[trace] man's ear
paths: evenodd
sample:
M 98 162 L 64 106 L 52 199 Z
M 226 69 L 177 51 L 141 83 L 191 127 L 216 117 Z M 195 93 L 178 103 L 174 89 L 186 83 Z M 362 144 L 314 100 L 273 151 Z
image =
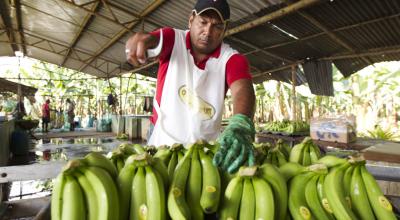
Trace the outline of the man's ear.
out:
M 188 28 L 190 29 L 193 21 L 195 17 L 196 16 L 194 12 L 192 12 L 189 18 L 188 24 Z
M 229 21 L 225 21 L 225 24 L 224 35 L 225 33 L 228 29 Z

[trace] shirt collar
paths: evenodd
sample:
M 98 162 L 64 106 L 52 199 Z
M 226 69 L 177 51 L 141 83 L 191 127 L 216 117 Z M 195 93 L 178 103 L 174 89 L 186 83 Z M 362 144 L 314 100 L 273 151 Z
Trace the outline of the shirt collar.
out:
M 208 59 L 210 57 L 219 58 L 221 50 L 221 43 L 212 53 L 207 56 Z M 191 51 L 190 52 L 193 56 L 192 52 L 192 48 L 190 36 L 190 32 L 189 30 L 186 34 L 186 48 Z

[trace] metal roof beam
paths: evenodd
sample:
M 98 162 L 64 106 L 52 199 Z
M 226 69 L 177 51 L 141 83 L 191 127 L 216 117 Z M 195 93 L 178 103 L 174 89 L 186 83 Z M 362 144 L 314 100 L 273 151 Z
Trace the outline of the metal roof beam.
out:
M 95 53 L 95 55 L 88 60 L 79 70 L 80 71 L 87 67 L 88 63 L 89 64 L 99 56 L 116 42 L 123 36 L 127 33 L 138 24 L 139 24 L 139 22 L 135 22 L 127 26 L 128 30 L 124 29 L 117 33 L 114 37 Z M 160 7 L 165 1 L 166 0 L 155 0 L 147 6 L 140 14 L 140 18 L 142 18 L 148 15 Z
M 33 46 L 37 47 L 36 44 L 44 42 L 54 44 L 65 48 L 66 49 L 70 49 L 73 51 L 71 52 L 77 51 L 86 55 L 91 56 L 92 54 L 83 50 L 76 48 L 71 48 L 67 45 L 56 42 L 51 40 L 45 39 L 41 37 L 31 33 L 25 31 L 24 34 L 28 36 L 29 36 L 40 39 L 39 40 L 39 41 L 28 44 L 25 45 L 29 46 Z M 113 63 L 117 65 L 121 65 L 122 64 L 118 61 L 112 60 L 107 58 L 101 57 L 101 59 L 105 60 L 111 63 Z M 3 43 L 8 43 L 6 42 L 5 42 Z M 64 50 L 63 50 L 61 51 L 66 51 Z M 83 61 L 84 60 L 80 61 L 83 62 Z
M 3 20 L 9 41 L 9 42 L 14 53 L 19 50 L 17 46 L 17 44 L 12 26 L 12 22 L 11 20 L 9 8 L 8 1 L 0 0 L 0 12 L 2 20 Z
M 261 48 L 250 43 L 235 37 L 231 36 L 228 37 L 228 38 L 233 41 L 237 42 L 253 49 L 254 50 L 256 50 L 262 52 L 263 54 L 276 59 L 282 60 L 283 61 L 292 62 L 295 60 L 288 58 L 282 57 L 278 55 L 267 51 Z
M 63 66 L 69 57 L 71 52 L 71 48 L 74 48 L 79 41 L 83 34 L 83 33 L 89 26 L 93 21 L 95 17 L 92 13 L 89 13 L 84 19 L 81 25 L 70 46 L 67 53 L 64 57 L 63 61 L 60 64 L 60 66 Z M 97 12 L 99 10 L 100 6 L 100 3 L 101 2 L 97 1 L 93 3 L 92 10 L 93 12 Z
M 269 21 L 276 19 L 297 11 L 311 6 L 317 3 L 321 2 L 321 0 L 301 0 L 297 2 L 289 5 L 288 6 L 273 12 L 265 15 L 261 17 L 239 26 L 231 29 L 226 32 L 224 36 L 229 36 L 255 27 L 266 23 Z
M 337 43 L 351 52 L 355 52 L 355 50 L 352 46 L 347 43 L 336 34 L 331 31 L 324 25 L 312 16 L 309 14 L 305 12 L 299 11 L 298 14 L 317 27 L 330 37 L 333 40 Z M 368 64 L 372 64 L 372 61 L 371 61 L 365 57 L 362 57 L 362 60 Z
M 327 60 L 331 61 L 343 59 L 350 59 L 366 57 L 371 56 L 376 56 L 395 53 L 399 53 L 400 55 L 400 46 L 396 46 L 398 47 L 386 47 L 378 48 L 367 50 L 356 52 L 346 53 L 336 54 L 328 57 L 324 57 L 316 60 Z M 288 69 L 292 67 L 294 65 L 298 65 L 303 63 L 307 61 L 305 60 L 299 60 L 297 61 L 277 68 L 271 69 L 262 73 L 256 74 L 252 77 L 254 78 L 263 76 L 263 75 L 282 70 Z
M 135 17 L 139 18 L 141 16 L 138 14 L 128 10 L 125 8 L 124 8 L 112 1 L 107 1 L 107 4 L 119 10 L 128 14 L 130 14 L 134 16 Z M 160 24 L 152 21 L 146 20 L 146 22 L 155 26 L 161 27 L 164 26 Z M 132 21 L 127 22 L 125 23 L 130 23 L 135 22 L 141 19 L 137 19 Z
M 24 45 L 31 47 L 32 47 L 48 52 L 53 53 L 58 55 L 62 55 L 57 51 L 55 51 L 55 50 L 51 48 L 52 49 L 48 49 L 46 48 L 40 47 L 36 45 L 28 43 L 27 43 Z M 98 67 L 92 65 L 88 65 L 95 69 L 104 74 L 104 75 L 108 75 L 109 74 L 100 69 L 98 69 Z M 70 57 L 70 59 L 72 59 L 78 61 L 83 62 L 83 60 L 78 59 Z M 20 43 L 16 43 L 19 44 L 20 46 Z M 94 74 L 89 74 L 92 75 Z M 66 68 L 68 68 L 67 66 Z M 71 69 L 70 67 L 69 69 Z
M 336 28 L 330 31 L 333 33 L 340 31 L 346 30 L 362 26 L 387 20 L 389 20 L 395 18 L 400 17 L 400 13 L 397 13 L 397 14 L 384 17 L 376 19 L 369 20 L 367 21 L 354 24 L 338 28 Z M 262 49 L 268 50 L 266 49 L 271 49 L 299 42 L 312 39 L 325 34 L 324 32 L 320 32 L 320 33 L 315 34 L 304 37 L 297 40 L 293 40 L 268 46 L 267 46 Z M 256 52 L 258 51 L 253 51 Z
M 60 0 L 63 2 L 69 5 L 71 5 L 79 8 L 89 13 L 98 17 L 100 17 L 117 25 L 125 29 L 126 31 L 131 32 L 132 32 L 129 27 L 129 25 L 125 25 L 114 20 L 108 17 L 96 12 L 94 12 L 90 10 L 85 7 L 74 2 L 72 2 L 68 0 Z M 100 1 L 102 0 L 97 0 Z

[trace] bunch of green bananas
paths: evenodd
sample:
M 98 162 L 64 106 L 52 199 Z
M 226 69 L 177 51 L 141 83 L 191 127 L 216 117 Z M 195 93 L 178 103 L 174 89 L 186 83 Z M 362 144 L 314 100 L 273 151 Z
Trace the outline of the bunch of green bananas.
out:
M 288 133 L 291 134 L 297 132 L 305 132 L 309 131 L 310 127 L 309 123 L 304 121 L 298 121 L 282 120 L 284 121 L 271 122 L 267 122 L 269 123 L 265 124 L 263 129 L 267 131 L 282 132 Z
M 51 216 L 52 220 L 80 220 L 84 219 L 95 220 L 103 219 L 104 220 L 119 219 L 119 208 L 118 191 L 113 178 L 116 178 L 117 171 L 112 163 L 105 157 L 97 153 L 90 153 L 83 159 L 72 160 L 67 163 L 63 170 L 58 176 L 55 181 L 51 201 Z
M 250 220 L 255 219 L 272 220 L 276 219 L 283 220 L 287 219 L 288 190 L 284 176 L 279 171 L 276 167 L 270 164 L 264 164 L 258 167 L 251 167 L 241 168 L 238 173 L 229 183 L 225 191 L 222 203 L 219 212 L 219 219 L 225 220 L 246 219 Z
M 217 211 L 221 192 L 221 178 L 218 169 L 213 165 L 212 160 L 213 154 L 207 147 L 208 144 L 200 141 L 192 145 L 188 146 L 188 150 L 183 157 L 178 163 L 173 173 L 173 177 L 168 196 L 168 210 L 171 218 L 176 220 L 185 219 L 204 219 L 204 213 L 213 213 Z
M 169 147 L 165 145 L 159 146 L 156 153 L 155 152 L 154 158 L 157 158 L 162 161 L 167 168 L 168 172 L 169 181 L 172 182 L 172 179 L 174 175 L 175 169 L 177 165 L 182 159 L 184 156 L 186 150 L 183 146 L 182 144 L 174 144 L 170 147 Z
M 319 196 L 323 196 L 323 181 L 321 184 L 320 180 L 324 178 L 328 172 L 327 166 L 320 164 L 316 164 L 307 168 L 307 170 L 295 176 L 290 180 L 289 187 L 289 208 L 292 218 L 296 220 L 303 220 L 322 219 L 326 220 L 333 219 L 331 214 L 326 212 L 321 204 L 321 200 Z
M 264 142 L 262 143 L 253 143 L 254 149 L 254 155 L 256 160 L 256 164 L 262 164 L 268 152 L 273 146 L 268 142 Z
M 372 175 L 368 171 L 365 166 L 365 159 L 356 157 L 350 159 L 344 163 L 332 167 L 325 179 L 323 188 L 326 192 L 326 197 L 334 216 L 338 219 L 382 219 L 389 220 L 396 219 L 392 209 L 392 206 L 382 192 L 381 189 Z
M 262 163 L 269 163 L 279 167 L 287 163 L 289 159 L 290 151 L 291 153 L 291 148 L 287 145 L 286 145 L 282 139 L 279 139 L 276 143 L 275 147 L 272 148 L 268 151 L 266 156 Z
M 131 155 L 127 160 L 117 179 L 117 183 L 120 195 L 119 196 L 120 211 L 121 219 L 155 219 L 159 220 L 167 218 L 166 205 L 166 192 L 168 189 L 168 177 L 167 168 L 162 161 L 157 158 L 154 158 L 146 152 L 141 154 Z
M 117 135 L 116 138 L 116 139 L 125 140 L 126 140 L 130 137 L 128 135 L 124 133 L 121 133 Z
M 129 144 L 125 143 L 123 144 L 122 144 L 107 155 L 108 157 L 117 169 L 119 174 L 120 170 L 121 171 L 125 164 L 126 159 L 131 155 L 136 154 L 140 154 L 145 152 L 145 148 L 142 146 L 138 144 Z
M 374 219 L 396 219 L 392 210 L 392 206 L 383 194 L 379 186 L 374 178 L 367 170 L 365 166 L 365 161 L 363 158 L 353 157 L 348 160 L 329 155 L 317 160 L 317 164 L 308 167 L 306 172 L 301 172 L 290 180 L 289 208 L 293 219 L 333 219 L 348 220 L 361 219 L 365 220 Z M 319 171 L 317 172 L 311 170 L 310 167 L 323 165 L 330 170 L 328 173 Z
M 319 147 L 313 143 L 312 139 L 310 137 L 306 137 L 302 142 L 298 144 L 293 147 L 290 153 L 289 161 L 292 162 L 296 162 L 304 166 L 307 166 L 311 164 L 316 163 L 321 156 L 321 153 Z

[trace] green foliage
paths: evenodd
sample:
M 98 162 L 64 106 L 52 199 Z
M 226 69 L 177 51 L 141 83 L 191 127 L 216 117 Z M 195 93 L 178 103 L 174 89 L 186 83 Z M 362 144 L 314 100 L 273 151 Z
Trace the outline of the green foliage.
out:
M 383 129 L 381 126 L 377 125 L 374 130 L 371 130 L 367 131 L 367 136 L 371 138 L 384 140 L 393 141 L 400 137 L 395 134 L 395 133 L 390 130 L 392 130 L 391 128 Z

